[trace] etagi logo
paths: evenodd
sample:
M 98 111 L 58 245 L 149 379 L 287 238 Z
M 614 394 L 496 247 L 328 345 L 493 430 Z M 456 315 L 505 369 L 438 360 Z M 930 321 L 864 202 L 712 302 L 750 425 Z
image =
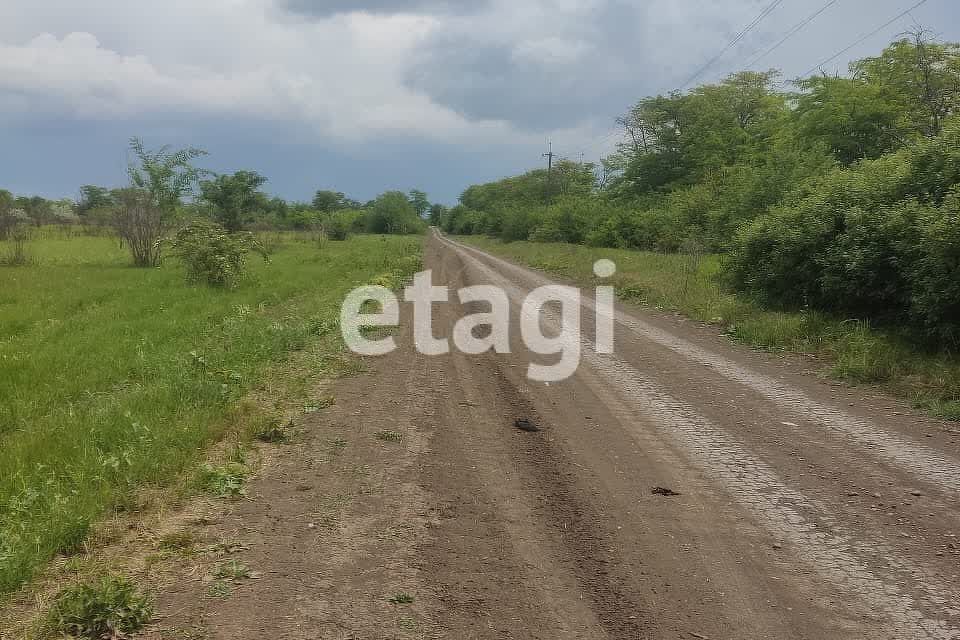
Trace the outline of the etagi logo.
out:
M 533 290 L 521 300 L 520 327 L 523 344 L 531 352 L 543 356 L 560 355 L 559 361 L 552 365 L 530 364 L 527 371 L 528 379 L 544 382 L 559 382 L 572 376 L 579 367 L 583 345 L 600 354 L 613 354 L 614 316 L 614 287 L 596 286 L 593 303 L 587 305 L 595 310 L 595 334 L 592 341 L 581 335 L 582 291 L 574 286 L 548 285 Z M 477 285 L 459 289 L 456 294 L 460 304 L 486 303 L 490 310 L 466 315 L 455 323 L 452 338 L 454 347 L 464 354 L 477 355 L 492 350 L 497 353 L 510 353 L 510 296 L 503 288 L 492 285 Z M 370 285 L 354 289 L 342 303 L 340 320 L 341 330 L 347 347 L 359 355 L 376 356 L 388 354 L 398 347 L 392 336 L 369 340 L 361 329 L 368 327 L 394 327 L 399 325 L 400 311 L 398 297 L 386 287 Z M 433 337 L 432 304 L 450 302 L 450 288 L 432 285 L 432 270 L 419 272 L 404 292 L 404 301 L 413 304 L 414 339 L 417 352 L 430 356 L 449 354 L 451 348 L 449 339 Z M 615 275 L 616 265 L 608 259 L 594 263 L 594 274 L 601 279 Z M 363 313 L 364 307 L 373 301 L 380 309 L 374 313 Z M 483 338 L 474 330 L 490 328 Z

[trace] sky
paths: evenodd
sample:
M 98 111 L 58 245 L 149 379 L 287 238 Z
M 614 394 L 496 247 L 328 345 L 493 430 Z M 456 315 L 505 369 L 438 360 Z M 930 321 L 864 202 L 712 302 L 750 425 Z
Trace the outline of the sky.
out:
M 335 189 L 361 201 L 390 189 L 423 189 L 433 201 L 452 204 L 465 187 L 542 166 L 549 140 L 560 157 L 595 161 L 613 149 L 618 139 L 615 118 L 643 97 L 679 88 L 771 4 L 769 0 L 359 0 L 0 0 L 0 188 L 48 197 L 76 197 L 81 184 L 124 185 L 129 137 L 140 136 L 147 146 L 197 146 L 210 153 L 199 164 L 215 172 L 254 170 L 269 178 L 265 190 L 291 200 L 309 200 L 316 189 Z M 781 69 L 786 78 L 801 76 L 919 0 L 836 0 L 823 13 L 752 67 Z M 824 0 L 781 0 L 769 15 L 703 73 L 696 82 L 712 82 L 741 69 L 828 2 Z M 931 0 L 821 68 L 828 73 L 843 72 L 850 60 L 874 54 L 909 29 L 921 24 L 945 40 L 960 41 L 960 1 Z

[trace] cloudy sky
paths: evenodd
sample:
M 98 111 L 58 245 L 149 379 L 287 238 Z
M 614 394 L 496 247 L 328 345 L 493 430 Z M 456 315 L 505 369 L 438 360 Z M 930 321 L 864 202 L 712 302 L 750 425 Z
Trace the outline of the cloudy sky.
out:
M 387 189 L 423 188 L 437 201 L 452 203 L 465 186 L 540 166 L 548 139 L 562 156 L 595 160 L 615 144 L 614 118 L 642 96 L 677 88 L 769 5 L 768 0 L 361 0 L 0 0 L 0 188 L 52 197 L 75 196 L 80 184 L 120 185 L 125 181 L 126 140 L 137 134 L 149 145 L 197 145 L 210 152 L 203 165 L 220 172 L 251 168 L 269 177 L 268 190 L 290 199 L 308 199 L 317 188 L 335 188 L 363 200 Z M 781 68 L 787 77 L 799 76 L 910 6 L 918 0 L 837 0 L 818 18 L 754 66 Z M 826 0 L 786 0 L 702 76 L 711 81 L 740 68 L 783 38 L 792 28 L 826 4 Z M 945 39 L 960 40 L 960 4 L 954 0 L 930 0 L 824 68 L 842 71 L 850 59 L 878 52 L 888 40 L 919 22 Z

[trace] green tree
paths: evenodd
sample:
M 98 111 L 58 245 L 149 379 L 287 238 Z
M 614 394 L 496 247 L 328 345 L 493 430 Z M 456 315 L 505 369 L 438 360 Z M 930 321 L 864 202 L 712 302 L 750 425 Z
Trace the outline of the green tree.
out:
M 432 204 L 429 210 L 428 221 L 430 225 L 438 227 L 440 226 L 445 215 L 446 215 L 447 209 L 443 204 Z
M 117 203 L 112 196 L 110 189 L 94 185 L 85 185 L 80 188 L 80 199 L 76 207 L 76 213 L 80 216 L 86 216 L 91 210 L 98 209 L 105 209 L 113 206 Z
M 266 201 L 266 197 L 257 190 L 268 180 L 254 171 L 239 171 L 231 175 L 218 175 L 215 179 L 200 182 L 201 197 L 212 205 L 215 219 L 227 232 L 234 233 L 242 229 L 245 216 L 254 212 Z
M 863 82 L 882 88 L 884 100 L 897 104 L 906 121 L 916 134 L 926 137 L 939 135 L 948 116 L 956 112 L 960 102 L 960 45 L 939 43 L 928 39 L 924 31 L 918 30 L 909 37 L 893 43 L 878 56 L 854 62 L 850 67 L 854 77 Z
M 34 225 L 38 227 L 50 221 L 52 210 L 52 203 L 39 196 L 20 196 L 15 199 L 15 206 L 24 212 Z
M 797 97 L 797 106 L 793 114 L 796 136 L 808 144 L 822 143 L 842 164 L 848 165 L 866 158 L 875 158 L 900 148 L 911 137 L 910 124 L 904 116 L 902 108 L 890 99 L 884 87 L 855 79 L 824 76 L 816 76 L 797 83 L 803 92 Z
M 15 199 L 11 191 L 0 189 L 0 240 L 6 240 L 15 222 L 12 213 L 14 207 Z
M 328 190 L 320 190 L 316 192 L 312 201 L 312 209 L 325 213 L 347 209 L 358 208 L 360 203 L 346 197 L 344 193 Z
M 399 191 L 389 191 L 379 196 L 367 213 L 367 230 L 373 233 L 402 234 L 420 231 L 423 227 L 423 223 L 405 194 Z
M 409 192 L 409 200 L 415 211 L 418 217 L 423 218 L 425 217 L 430 207 L 430 203 L 426 193 L 419 190 L 414 189 Z
M 192 147 L 172 152 L 167 145 L 157 150 L 147 150 L 138 137 L 130 140 L 130 148 L 136 159 L 127 169 L 132 187 L 119 191 L 119 204 L 116 219 L 117 230 L 130 249 L 134 264 L 143 267 L 157 266 L 161 259 L 161 240 L 172 227 L 178 208 L 184 197 L 194 192 L 195 185 L 206 172 L 193 166 L 193 161 L 207 153 Z

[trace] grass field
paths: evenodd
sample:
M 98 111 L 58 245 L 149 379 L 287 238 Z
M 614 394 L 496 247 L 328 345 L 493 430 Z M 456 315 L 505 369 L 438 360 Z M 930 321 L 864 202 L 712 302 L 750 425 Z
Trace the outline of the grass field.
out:
M 317 340 L 328 340 L 331 351 L 341 348 L 337 321 L 340 304 L 347 290 L 383 276 L 398 281 L 419 268 L 420 237 L 359 236 L 320 247 L 303 236 L 272 236 L 267 241 L 277 246 L 269 263 L 251 258 L 250 275 L 233 291 L 186 284 L 183 271 L 172 259 L 159 269 L 129 268 L 129 256 L 111 238 L 67 237 L 50 228 L 27 246 L 32 263 L 22 267 L 0 267 L 0 593 L 16 589 L 57 552 L 69 551 L 83 541 L 91 525 L 108 509 L 123 509 L 142 487 L 164 484 L 196 463 L 205 447 L 228 430 L 231 408 L 281 360 Z M 0 242 L 0 255 L 10 249 Z
M 857 383 L 881 383 L 897 394 L 910 398 L 916 406 L 948 419 L 960 420 L 960 358 L 946 354 L 929 353 L 895 334 L 872 327 L 864 321 L 831 317 L 812 311 L 790 313 L 766 310 L 734 294 L 722 285 L 720 256 L 670 255 L 623 250 L 593 248 L 567 244 L 519 242 L 507 243 L 475 235 L 457 239 L 488 251 L 547 272 L 585 284 L 595 283 L 592 265 L 597 259 L 608 258 L 617 263 L 618 273 L 612 280 L 622 300 L 681 313 L 692 318 L 720 326 L 735 340 L 760 348 L 813 354 L 827 362 L 831 376 Z

